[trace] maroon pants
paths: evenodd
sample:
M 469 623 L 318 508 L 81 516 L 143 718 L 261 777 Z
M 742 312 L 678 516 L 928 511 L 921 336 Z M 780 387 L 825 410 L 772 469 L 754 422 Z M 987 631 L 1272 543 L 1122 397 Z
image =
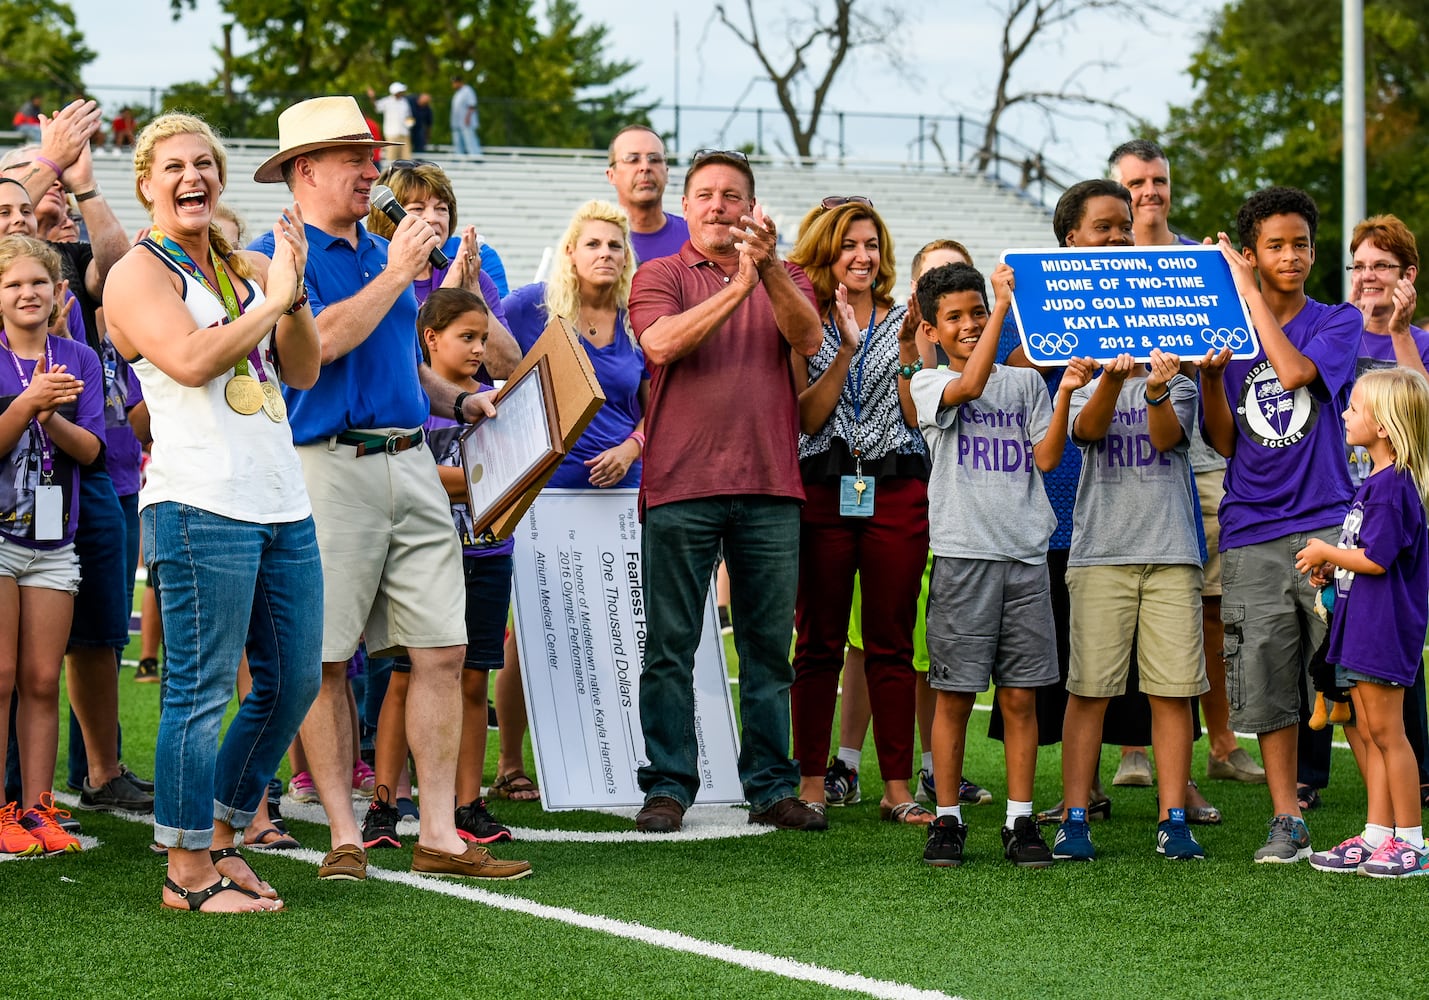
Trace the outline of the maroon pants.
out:
M 911 779 L 915 700 L 912 639 L 919 591 L 929 545 L 927 489 L 923 480 L 892 477 L 876 481 L 874 518 L 840 517 L 838 482 L 807 485 L 801 523 L 792 709 L 794 751 L 804 777 L 823 775 L 830 755 L 831 730 L 846 642 L 855 572 L 860 576 L 866 673 L 880 773 L 884 780 Z

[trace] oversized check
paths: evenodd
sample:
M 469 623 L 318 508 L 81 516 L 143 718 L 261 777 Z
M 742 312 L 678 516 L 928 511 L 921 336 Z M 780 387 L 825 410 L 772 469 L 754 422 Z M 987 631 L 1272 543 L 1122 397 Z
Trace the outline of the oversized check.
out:
M 640 806 L 644 797 L 636 782 L 636 769 L 647 762 L 639 708 L 639 679 L 645 644 L 647 616 L 636 489 L 574 490 L 544 489 L 515 530 L 513 606 L 531 736 L 545 810 Z M 696 751 L 701 784 L 696 803 L 740 803 L 744 797 L 738 774 L 738 733 L 712 586 L 694 664 Z
M 1145 362 L 1154 348 L 1192 360 L 1228 347 L 1236 358 L 1255 356 L 1260 348 L 1246 306 L 1236 291 L 1229 267 L 1217 246 L 1179 245 L 1138 248 L 1063 248 L 1005 251 L 1001 258 L 1015 270 L 1013 310 L 1027 358 L 1042 366 L 1066 365 L 1073 356 L 1107 360 L 1126 352 Z

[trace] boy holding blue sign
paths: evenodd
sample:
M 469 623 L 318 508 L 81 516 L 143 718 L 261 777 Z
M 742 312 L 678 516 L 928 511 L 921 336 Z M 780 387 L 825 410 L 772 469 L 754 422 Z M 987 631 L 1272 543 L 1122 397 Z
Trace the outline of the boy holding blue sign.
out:
M 957 797 L 967 726 L 976 695 L 994 681 L 1005 720 L 1005 751 L 1009 798 L 1002 838 L 1005 856 L 1021 867 L 1047 867 L 1053 860 L 1031 814 L 1037 740 L 1034 688 L 1057 681 L 1057 661 L 1046 559 L 1047 545 L 1056 522 L 1041 477 L 1061 461 L 1072 391 L 1087 383 L 1095 364 L 1088 357 L 1071 360 L 1053 405 L 1037 372 L 994 365 L 998 337 L 984 333 L 1000 329 L 1011 303 L 1012 269 L 1003 264 L 992 274 L 997 303 L 989 317 L 983 276 L 969 265 L 951 264 L 924 273 L 916 288 L 924 336 L 937 340 L 949 357 L 949 369 L 916 372 L 910 384 L 920 426 L 932 458 L 929 497 L 930 543 L 935 557 L 928 602 L 929 684 L 937 693 L 932 742 L 937 808 L 923 859 L 940 867 L 961 865 L 966 834 Z
M 1208 441 L 1228 460 L 1225 497 L 1220 510 L 1226 667 L 1233 729 L 1258 734 L 1274 813 L 1266 842 L 1255 854 L 1256 862 L 1293 863 L 1311 855 L 1310 839 L 1296 796 L 1297 728 L 1308 660 L 1326 631 L 1312 609 L 1316 589 L 1288 571 L 1298 551 L 1316 536 L 1334 546 L 1353 493 L 1345 457 L 1340 413 L 1352 384 L 1363 319 L 1352 305 L 1329 306 L 1307 298 L 1303 286 L 1313 262 L 1318 210 L 1309 194 L 1278 186 L 1253 194 L 1240 208 L 1236 221 L 1242 249 L 1238 255 L 1223 232 L 1218 241 L 1258 332 L 1260 349 L 1254 357 L 1231 361 L 1227 350 L 1202 360 L 1203 422 Z
M 1058 859 L 1092 860 L 1095 856 L 1086 815 L 1100 748 L 1103 719 L 1110 699 L 1126 692 L 1134 640 L 1142 692 L 1148 697 L 1161 800 L 1156 851 L 1173 860 L 1205 857 L 1187 824 L 1186 808 L 1192 739 L 1190 701 L 1208 688 L 1201 658 L 1200 602 L 1202 553 L 1197 523 L 1199 512 L 1188 459 L 1189 440 L 1196 421 L 1196 384 L 1179 372 L 1180 357 L 1153 349 L 1149 370 L 1125 353 L 1106 363 L 1096 383 L 1074 391 L 1071 403 L 1072 437 L 1083 455 L 1067 578 L 1071 607 L 1071 660 L 1067 686 L 1069 697 L 1063 729 L 1063 778 L 1067 814 L 1057 833 L 1052 854 Z

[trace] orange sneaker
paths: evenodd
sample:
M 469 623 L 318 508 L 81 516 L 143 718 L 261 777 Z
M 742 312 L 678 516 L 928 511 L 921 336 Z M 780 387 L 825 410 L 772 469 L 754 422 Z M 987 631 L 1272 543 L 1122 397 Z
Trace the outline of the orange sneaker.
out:
M 31 834 L 33 838 L 47 855 L 82 852 L 83 848 L 77 838 L 63 830 L 57 821 L 59 817 L 69 818 L 69 812 L 56 806 L 51 792 L 41 793 L 39 804 L 26 811 L 20 818 L 20 825 Z
M 0 853 L 22 856 L 38 854 L 44 851 L 43 845 L 19 822 L 19 811 L 17 803 L 9 802 L 0 807 Z

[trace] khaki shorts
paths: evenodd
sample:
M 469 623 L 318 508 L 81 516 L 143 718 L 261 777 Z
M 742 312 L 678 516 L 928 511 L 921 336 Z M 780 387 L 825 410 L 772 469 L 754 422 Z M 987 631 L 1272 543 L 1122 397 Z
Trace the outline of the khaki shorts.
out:
M 1136 643 L 1141 693 L 1168 698 L 1188 698 L 1208 691 L 1202 656 L 1201 570 L 1197 566 L 1139 564 L 1068 567 L 1066 578 L 1070 601 L 1070 662 L 1067 691 L 1086 698 L 1107 698 L 1125 693 L 1134 638 Z
M 355 447 L 327 441 L 297 447 L 312 507 L 324 575 L 323 662 L 341 662 L 351 657 L 364 635 L 370 656 L 406 647 L 434 648 L 465 645 L 465 592 L 460 544 L 432 454 L 424 445 L 392 455 L 384 453 L 355 457 Z
M 1222 595 L 1222 580 L 1221 557 L 1218 547 L 1220 532 L 1218 510 L 1225 493 L 1223 484 L 1225 469 L 1214 469 L 1194 474 L 1201 509 L 1207 552 L 1207 559 L 1204 566 L 1204 582 L 1201 593 L 1203 598 L 1218 597 Z

